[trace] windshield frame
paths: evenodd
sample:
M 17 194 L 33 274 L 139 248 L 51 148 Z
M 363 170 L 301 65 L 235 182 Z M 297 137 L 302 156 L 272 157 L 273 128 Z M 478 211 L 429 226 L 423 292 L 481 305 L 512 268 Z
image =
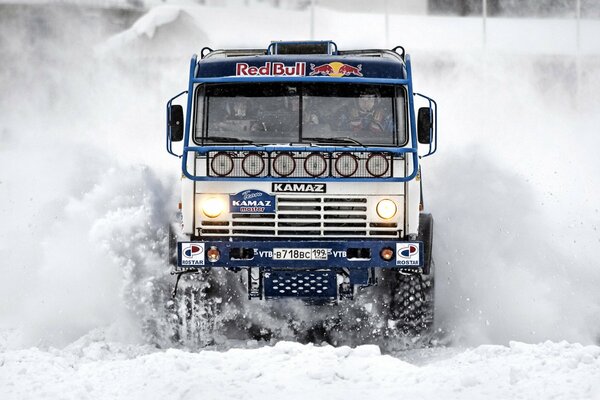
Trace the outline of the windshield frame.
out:
M 325 137 L 320 140 L 306 140 L 304 136 L 304 108 L 305 86 L 312 85 L 317 87 L 320 83 L 299 81 L 289 82 L 262 82 L 267 84 L 274 83 L 295 86 L 299 103 L 297 137 L 290 142 L 261 142 L 242 139 L 238 142 L 211 142 L 207 140 L 208 126 L 207 111 L 211 97 L 206 95 L 207 87 L 212 86 L 222 87 L 232 85 L 241 85 L 256 86 L 257 82 L 235 82 L 199 83 L 194 91 L 192 113 L 192 121 L 190 138 L 193 143 L 199 146 L 235 146 L 243 145 L 250 146 L 298 144 L 313 145 L 357 146 L 356 142 L 348 140 L 347 142 L 334 140 L 328 142 Z M 361 144 L 362 147 L 389 147 L 394 148 L 407 146 L 410 140 L 409 89 L 408 84 L 381 84 L 371 83 L 351 83 L 357 85 L 368 87 L 392 87 L 393 93 L 392 97 L 383 97 L 393 99 L 391 104 L 393 127 L 393 143 L 382 144 L 378 143 Z M 330 137 L 342 139 L 348 137 L 355 140 L 350 134 L 336 136 L 332 130 Z M 344 86 L 349 84 L 342 82 L 328 82 L 327 85 L 340 85 Z M 399 105 L 403 105 L 403 112 L 399 113 Z M 403 129 L 401 138 L 401 128 Z M 403 104 L 400 103 L 403 98 Z

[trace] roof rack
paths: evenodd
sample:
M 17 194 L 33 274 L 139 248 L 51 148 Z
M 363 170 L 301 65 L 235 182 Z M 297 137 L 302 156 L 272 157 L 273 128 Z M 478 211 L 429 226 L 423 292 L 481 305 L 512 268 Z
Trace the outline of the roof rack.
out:
M 340 55 L 355 55 L 371 57 L 379 57 L 390 56 L 398 59 L 403 62 L 405 61 L 405 56 L 404 49 L 400 46 L 396 46 L 393 50 L 381 49 L 375 49 L 353 50 L 346 50 L 337 52 Z M 398 53 L 398 52 L 394 50 L 398 48 L 402 48 L 402 53 Z
M 209 47 L 203 47 L 200 53 L 202 59 L 209 57 L 224 57 L 222 58 L 264 55 L 306 54 L 350 55 L 355 55 L 377 57 L 383 57 L 387 55 L 399 59 L 403 62 L 405 61 L 405 49 L 401 46 L 397 46 L 390 50 L 386 49 L 338 50 L 337 45 L 332 41 L 309 41 L 299 42 L 272 42 L 266 50 L 262 49 L 222 49 L 214 50 Z
M 204 47 L 201 52 L 201 57 L 202 59 L 210 57 L 221 57 L 225 58 L 230 57 L 241 57 L 245 56 L 266 55 L 267 53 L 265 49 L 223 49 L 213 50 L 207 47 Z

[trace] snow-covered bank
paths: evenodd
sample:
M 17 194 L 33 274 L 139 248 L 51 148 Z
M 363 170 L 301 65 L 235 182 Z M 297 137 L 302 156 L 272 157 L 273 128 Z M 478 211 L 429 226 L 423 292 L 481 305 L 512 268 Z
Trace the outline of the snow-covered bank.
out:
M 535 345 L 512 342 L 507 346 L 488 345 L 464 350 L 434 349 L 398 354 L 398 358 L 382 355 L 376 346 L 367 345 L 356 348 L 306 345 L 282 341 L 271 347 L 233 349 L 225 352 L 205 351 L 194 353 L 179 350 L 153 351 L 149 348 L 87 339 L 83 339 L 62 350 L 52 349 L 45 351 L 34 348 L 0 353 L 0 396 L 3 400 L 60 398 L 65 399 L 187 399 L 220 400 L 246 398 L 275 399 L 364 399 L 368 398 L 451 399 L 459 398 L 482 399 L 600 399 L 600 347 L 575 344 L 547 342 Z

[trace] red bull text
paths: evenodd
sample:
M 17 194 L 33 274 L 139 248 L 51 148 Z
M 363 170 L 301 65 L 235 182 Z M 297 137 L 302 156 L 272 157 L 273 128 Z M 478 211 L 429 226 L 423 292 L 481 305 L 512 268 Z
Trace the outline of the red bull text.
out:
M 297 62 L 291 66 L 287 66 L 281 62 L 267 62 L 262 66 L 251 66 L 246 63 L 236 63 L 236 76 L 306 76 L 306 63 L 302 62 Z

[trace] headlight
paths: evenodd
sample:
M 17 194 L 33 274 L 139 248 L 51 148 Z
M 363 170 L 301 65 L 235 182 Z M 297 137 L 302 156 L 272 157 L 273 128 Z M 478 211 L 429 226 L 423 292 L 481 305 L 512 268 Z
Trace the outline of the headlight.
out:
M 397 209 L 395 202 L 389 199 L 384 199 L 378 202 L 376 207 L 376 211 L 380 218 L 385 219 L 391 219 L 396 215 Z
M 211 167 L 214 173 L 219 176 L 225 176 L 231 173 L 234 167 L 234 163 L 233 158 L 228 154 L 223 152 L 219 152 L 212 159 L 211 163 Z
M 358 162 L 355 156 L 351 154 L 341 154 L 335 161 L 335 166 L 336 172 L 340 175 L 344 177 L 349 177 L 355 174 L 358 168 Z
M 224 211 L 226 207 L 226 203 L 222 199 L 214 197 L 211 197 L 202 202 L 202 210 L 205 215 L 210 218 L 216 218 Z
M 325 158 L 321 154 L 317 153 L 313 153 L 306 158 L 304 163 L 304 167 L 307 173 L 312 177 L 318 177 L 322 175 L 326 171 L 327 167 L 327 162 Z
M 244 158 L 242 162 L 242 168 L 245 173 L 250 176 L 255 177 L 261 174 L 265 167 L 265 163 L 261 155 L 257 153 L 248 153 Z
M 281 176 L 288 176 L 294 172 L 296 165 L 295 161 L 292 155 L 285 153 L 279 153 L 275 158 L 273 162 L 273 168 L 276 173 Z
M 367 170 L 372 176 L 376 177 L 380 177 L 387 173 L 389 166 L 389 162 L 383 154 L 377 153 L 373 153 L 368 159 L 366 165 Z

